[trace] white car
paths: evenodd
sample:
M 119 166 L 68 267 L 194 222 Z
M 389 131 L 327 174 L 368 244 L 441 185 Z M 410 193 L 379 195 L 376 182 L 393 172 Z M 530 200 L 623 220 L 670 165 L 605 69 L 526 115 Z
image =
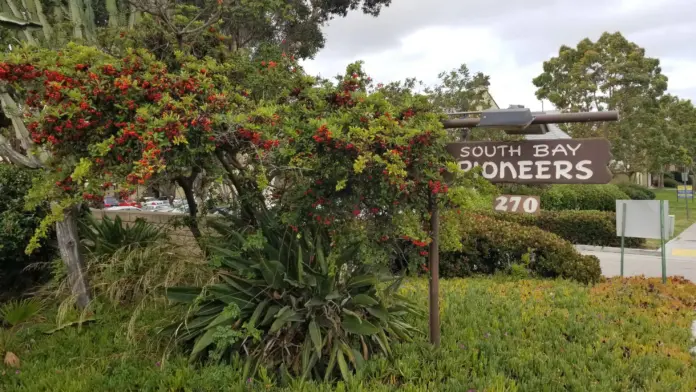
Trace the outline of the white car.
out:
M 169 202 L 168 201 L 160 200 L 151 200 L 143 202 L 143 208 L 147 207 L 148 208 L 164 206 L 169 206 Z
M 143 207 L 143 211 L 152 212 L 171 212 L 172 208 L 168 204 L 164 205 L 159 204 L 161 205 L 147 205 Z
M 103 210 L 105 211 L 141 211 L 141 209 L 137 207 L 131 206 L 116 206 L 114 207 L 110 207 Z

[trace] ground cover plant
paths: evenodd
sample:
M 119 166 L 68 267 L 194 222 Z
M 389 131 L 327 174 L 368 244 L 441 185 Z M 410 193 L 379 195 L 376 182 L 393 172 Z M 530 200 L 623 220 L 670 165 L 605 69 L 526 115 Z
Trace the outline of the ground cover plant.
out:
M 694 317 L 692 309 L 696 304 L 696 286 L 674 277 L 664 286 L 656 279 L 631 278 L 610 280 L 590 287 L 562 280 L 519 280 L 506 277 L 443 280 L 441 284 L 443 342 L 440 351 L 432 351 L 425 336 L 418 336 L 412 343 L 394 344 L 392 361 L 380 356 L 373 357 L 349 380 L 335 383 L 287 381 L 285 385 L 263 370 L 253 379 L 242 379 L 243 364 L 193 366 L 188 364 L 188 355 L 176 349 L 163 356 L 168 342 L 159 341 L 152 328 L 166 324 L 175 315 L 163 304 L 151 303 L 138 324 L 135 342 L 126 338 L 124 323 L 130 319 L 130 309 L 103 307 L 100 317 L 92 324 L 66 328 L 49 335 L 42 333 L 52 322 L 52 310 L 43 313 L 47 326 L 36 324 L 21 329 L 3 349 L 15 352 L 22 362 L 19 368 L 0 367 L 0 390 L 15 391 L 55 390 L 60 391 L 185 391 L 274 390 L 301 391 L 424 391 L 511 390 L 516 391 L 611 390 L 690 391 L 696 387 L 696 367 L 689 349 L 693 344 L 689 330 Z M 400 292 L 423 308 L 427 302 L 427 279 L 412 279 L 404 283 Z M 421 330 L 428 330 L 425 317 L 408 320 Z

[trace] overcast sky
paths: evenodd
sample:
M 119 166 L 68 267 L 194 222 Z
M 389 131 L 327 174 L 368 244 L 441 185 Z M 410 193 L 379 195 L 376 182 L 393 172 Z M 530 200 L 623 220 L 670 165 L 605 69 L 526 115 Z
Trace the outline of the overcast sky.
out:
M 586 36 L 595 41 L 605 31 L 620 31 L 630 40 L 645 48 L 648 56 L 660 58 L 664 74 L 669 77 L 669 92 L 696 102 L 696 0 L 393 0 L 377 19 L 355 11 L 342 19 L 333 20 L 325 29 L 327 45 L 314 59 L 304 63 L 307 72 L 330 77 L 344 71 L 347 64 L 356 60 L 364 60 L 367 72 L 379 83 L 415 77 L 429 84 L 436 82 L 438 73 L 465 64 L 474 72 L 481 71 L 491 76 L 491 93 L 499 105 L 504 108 L 511 104 L 522 104 L 533 109 L 541 109 L 541 103 L 536 100 L 531 79 L 542 72 L 542 62 L 557 54 L 562 43 L 573 47 Z

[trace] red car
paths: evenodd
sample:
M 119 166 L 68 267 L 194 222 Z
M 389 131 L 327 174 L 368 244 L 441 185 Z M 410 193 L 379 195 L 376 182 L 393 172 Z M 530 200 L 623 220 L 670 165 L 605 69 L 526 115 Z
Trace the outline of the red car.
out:
M 142 208 L 142 207 L 141 203 L 135 201 L 129 200 L 123 200 L 118 203 L 118 206 L 127 207 L 133 207 Z
M 114 207 L 119 205 L 119 201 L 115 198 L 111 196 L 108 196 L 104 198 L 104 208 Z

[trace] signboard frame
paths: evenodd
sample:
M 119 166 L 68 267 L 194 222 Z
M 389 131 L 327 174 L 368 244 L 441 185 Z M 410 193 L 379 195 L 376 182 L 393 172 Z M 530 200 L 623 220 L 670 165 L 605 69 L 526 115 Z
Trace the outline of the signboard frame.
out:
M 587 139 L 570 139 L 532 140 L 505 142 L 464 142 L 447 144 L 446 149 L 455 159 L 462 170 L 469 171 L 476 167 L 480 167 L 482 176 L 493 183 L 546 184 L 606 184 L 612 180 L 612 175 L 608 167 L 611 160 L 610 144 L 606 139 L 596 138 Z

